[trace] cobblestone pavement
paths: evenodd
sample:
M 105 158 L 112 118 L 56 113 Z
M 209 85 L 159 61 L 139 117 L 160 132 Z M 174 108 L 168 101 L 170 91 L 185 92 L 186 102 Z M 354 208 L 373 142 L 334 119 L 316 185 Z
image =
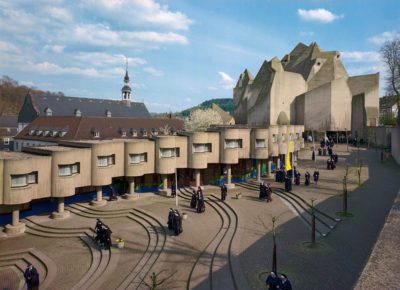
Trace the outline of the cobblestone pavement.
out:
M 149 277 L 153 272 L 158 273 L 158 281 L 170 277 L 161 286 L 166 289 L 264 289 L 266 274 L 271 270 L 272 256 L 271 217 L 277 216 L 277 242 L 278 272 L 287 273 L 295 289 L 352 289 L 356 284 L 384 224 L 400 186 L 400 167 L 390 160 L 381 163 L 379 151 L 361 149 L 348 153 L 345 146 L 335 146 L 340 156 L 337 169 L 333 171 L 326 170 L 326 157 L 317 157 L 316 164 L 320 172 L 320 183 L 304 186 L 304 174 L 307 169 L 312 174 L 315 167 L 310 151 L 303 151 L 297 167 L 302 175 L 302 185 L 293 187 L 292 196 L 278 191 L 284 187 L 268 178 L 263 179 L 277 189 L 271 204 L 258 200 L 258 192 L 253 190 L 257 185 L 250 181 L 229 191 L 226 203 L 219 200 L 219 189 L 212 186 L 205 186 L 206 213 L 197 215 L 189 206 L 190 190 L 180 189 L 178 207 L 175 200 L 152 194 L 140 194 L 140 199 L 109 202 L 105 207 L 93 208 L 87 202 L 69 206 L 71 217 L 65 220 L 52 220 L 45 215 L 26 218 L 27 233 L 13 238 L 0 238 L 0 283 L 4 283 L 4 275 L 12 274 L 11 284 L 18 288 L 23 287 L 18 281 L 27 261 L 32 262 L 41 275 L 41 289 L 149 289 L 144 285 L 151 282 Z M 316 228 L 327 237 L 318 236 L 316 246 L 311 248 L 309 243 L 311 236 L 307 203 L 316 198 L 316 208 L 328 216 L 339 218 L 335 213 L 342 210 L 342 181 L 346 163 L 349 167 L 349 211 L 354 215 L 337 222 L 322 215 Z M 93 229 L 97 216 L 111 228 L 113 241 L 120 237 L 125 238 L 125 246 L 121 250 L 113 246 L 110 251 L 100 250 L 93 242 Z M 188 213 L 188 218 L 183 221 L 183 233 L 177 237 L 165 227 L 169 207 Z M 362 159 L 361 184 L 359 187 L 355 164 Z M 242 199 L 233 198 L 236 192 L 241 192 Z M 367 284 L 369 288 L 374 288 L 374 284 Z

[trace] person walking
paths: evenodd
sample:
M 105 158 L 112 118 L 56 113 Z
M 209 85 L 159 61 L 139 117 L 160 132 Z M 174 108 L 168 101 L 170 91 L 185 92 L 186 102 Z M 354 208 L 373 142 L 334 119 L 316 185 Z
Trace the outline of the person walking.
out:
M 27 289 L 30 290 L 38 290 L 39 288 L 39 275 L 37 271 L 30 262 L 29 262 L 25 271 L 24 276 L 27 285 Z
M 273 270 L 267 278 L 266 283 L 267 289 L 272 290 L 279 289 L 280 280 L 279 279 L 274 271 Z
M 285 274 L 281 274 L 280 278 L 279 289 L 290 290 L 292 290 L 292 287 L 290 281 L 288 280 L 286 275 Z

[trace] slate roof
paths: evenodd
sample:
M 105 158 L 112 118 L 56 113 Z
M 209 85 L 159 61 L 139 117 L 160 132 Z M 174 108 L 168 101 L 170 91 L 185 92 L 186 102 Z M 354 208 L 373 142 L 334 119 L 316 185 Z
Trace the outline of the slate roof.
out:
M 17 118 L 18 120 L 18 115 L 0 115 L 0 128 L 17 128 L 18 126 L 18 125 Z
M 39 117 L 22 130 L 14 139 L 35 140 L 39 141 L 56 142 L 62 140 L 94 140 L 117 139 L 125 139 L 146 138 L 151 135 L 153 129 L 160 135 L 163 134 L 159 128 L 169 126 L 179 133 L 183 128 L 183 121 L 179 119 L 161 118 L 130 118 L 88 117 L 54 116 L 52 117 Z M 49 131 L 48 136 L 43 136 L 44 131 Z M 94 137 L 95 131 L 98 131 L 100 136 Z M 124 130 L 126 133 L 126 137 L 121 136 Z M 54 131 L 58 133 L 54 136 L 50 133 Z M 38 131 L 43 131 L 39 136 Z M 144 133 L 144 129 L 147 133 L 147 137 Z M 137 136 L 132 135 L 136 131 Z M 60 134 L 60 132 L 65 132 L 65 134 Z
M 74 116 L 75 110 L 79 109 L 83 117 L 84 116 L 97 116 L 101 117 L 106 115 L 107 110 L 111 111 L 112 117 L 121 117 L 150 118 L 150 115 L 144 103 L 136 102 L 131 102 L 116 100 L 102 99 L 69 97 L 65 96 L 30 94 L 28 93 L 23 106 L 18 116 L 18 122 L 23 123 L 29 123 L 40 116 L 44 116 L 46 108 L 50 108 L 52 112 L 52 116 Z

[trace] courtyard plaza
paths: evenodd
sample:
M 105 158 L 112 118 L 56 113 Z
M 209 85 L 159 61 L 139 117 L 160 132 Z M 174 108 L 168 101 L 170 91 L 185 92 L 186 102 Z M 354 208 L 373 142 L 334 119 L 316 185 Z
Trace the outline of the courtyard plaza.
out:
M 326 170 L 327 156 L 316 156 L 316 162 L 311 160 L 311 145 L 307 144 L 299 154 L 296 168 L 301 172 L 301 186 L 293 185 L 292 193 L 284 193 L 284 183 L 276 183 L 274 176 L 262 176 L 261 180 L 273 186 L 272 202 L 259 201 L 258 180 L 251 179 L 228 190 L 227 201 L 221 202 L 219 186 L 205 186 L 203 191 L 206 203 L 205 213 L 199 214 L 189 207 L 192 188 L 178 188 L 178 207 L 175 199 L 151 193 L 141 193 L 137 199 L 127 200 L 121 198 L 102 207 L 93 207 L 87 202 L 77 203 L 66 207 L 71 213 L 69 218 L 62 220 L 49 219 L 49 214 L 29 217 L 21 221 L 26 224 L 26 233 L 15 237 L 2 237 L 0 241 L 0 284 L 3 288 L 24 289 L 23 272 L 28 261 L 36 267 L 40 275 L 40 289 L 149 289 L 146 284 L 151 284 L 150 274 L 156 272 L 158 282 L 167 278 L 159 287 L 165 289 L 265 289 L 265 280 L 272 267 L 272 217 L 276 217 L 277 272 L 286 274 L 295 289 L 354 289 L 371 254 L 400 188 L 400 168 L 391 158 L 380 161 L 380 150 L 350 147 L 348 153 L 345 145 L 336 145 L 333 149 L 339 156 L 336 170 Z M 112 229 L 113 247 L 109 250 L 100 250 L 93 239 L 96 217 Z M 177 237 L 167 226 L 168 208 L 175 208 L 189 216 L 183 220 L 183 232 Z M 348 179 L 348 211 L 353 215 L 347 218 L 336 214 L 342 210 L 343 179 L 347 164 L 349 166 Z M 315 244 L 311 244 L 311 199 L 315 199 L 317 240 Z M 313 176 L 315 164 L 320 173 L 319 183 L 315 184 L 312 177 L 310 186 L 304 186 L 304 175 L 307 170 Z M 357 165 L 362 161 L 361 186 L 358 185 Z M 125 239 L 123 248 L 114 247 L 118 238 Z M 370 290 L 385 285 L 383 280 L 379 285 L 367 284 Z M 391 252 L 391 258 L 398 261 L 400 252 Z M 236 193 L 241 193 L 241 199 L 235 199 Z M 379 279 L 380 275 L 375 271 L 374 275 Z

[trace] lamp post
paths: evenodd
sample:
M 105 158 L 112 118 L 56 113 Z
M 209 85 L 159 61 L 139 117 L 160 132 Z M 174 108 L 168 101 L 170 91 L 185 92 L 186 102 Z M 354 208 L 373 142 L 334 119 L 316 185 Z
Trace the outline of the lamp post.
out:
M 277 268 L 277 263 L 276 246 L 276 237 L 275 226 L 276 216 L 272 217 L 273 227 L 272 227 L 273 245 L 273 251 L 272 268 L 272 272 L 273 270 L 276 274 Z
M 178 208 L 178 200 L 177 185 L 177 166 L 176 162 L 177 154 L 177 148 L 175 148 L 175 159 L 174 157 L 175 165 L 175 193 L 176 205 Z

